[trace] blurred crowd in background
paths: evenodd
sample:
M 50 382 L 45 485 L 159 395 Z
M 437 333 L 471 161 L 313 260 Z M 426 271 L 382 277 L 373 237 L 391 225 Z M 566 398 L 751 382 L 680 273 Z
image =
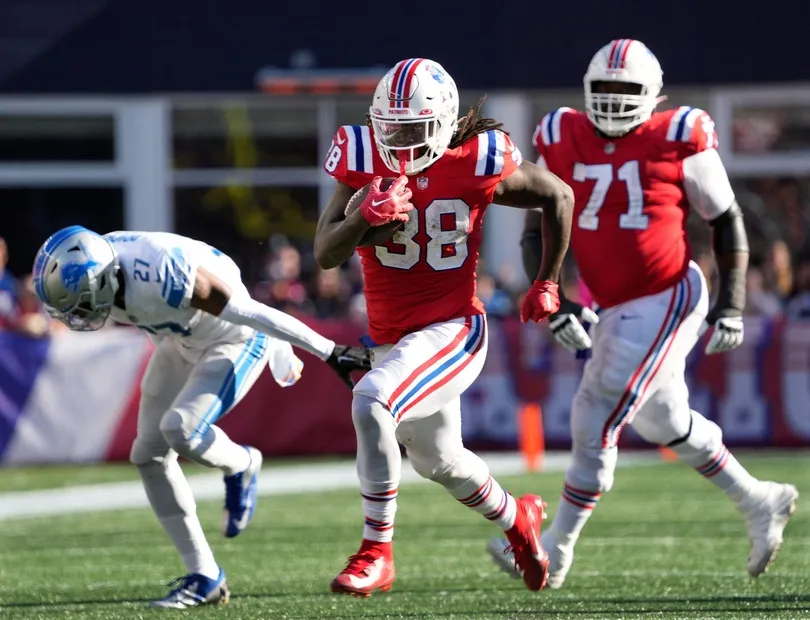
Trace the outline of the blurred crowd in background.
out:
M 751 250 L 746 314 L 773 318 L 810 319 L 810 205 L 807 185 L 793 179 L 751 180 L 735 184 L 738 200 L 745 212 Z M 363 326 L 366 320 L 362 270 L 357 254 L 344 267 L 323 271 L 316 267 L 309 244 L 302 242 L 294 244 L 283 237 L 275 235 L 267 245 L 269 249 L 262 265 L 247 283 L 254 297 L 271 306 L 300 317 L 333 318 L 348 318 Z M 7 242 L 0 237 L 0 330 L 14 330 L 37 338 L 63 329 L 42 310 L 33 290 L 30 274 L 12 274 L 6 268 L 9 249 Z M 519 265 L 488 265 L 485 255 L 479 262 L 478 293 L 490 315 L 500 317 L 516 315 L 527 282 Z M 693 214 L 688 223 L 695 261 L 700 265 L 711 285 L 715 278 L 709 227 Z M 575 266 L 570 255 L 564 276 L 564 289 L 567 297 L 587 302 L 587 293 L 579 282 Z

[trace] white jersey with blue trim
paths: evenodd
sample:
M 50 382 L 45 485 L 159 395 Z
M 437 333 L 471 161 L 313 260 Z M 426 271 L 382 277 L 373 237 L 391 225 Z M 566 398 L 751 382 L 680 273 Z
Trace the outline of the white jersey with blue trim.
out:
M 114 306 L 110 316 L 117 322 L 135 326 L 147 332 L 156 343 L 166 338 L 172 338 L 185 349 L 201 351 L 216 343 L 245 341 L 256 333 L 253 329 L 228 322 L 190 306 L 197 268 L 202 267 L 220 279 L 235 293 L 247 293 L 239 269 L 231 258 L 205 243 L 172 233 L 155 232 L 118 231 L 105 235 L 117 252 L 125 284 L 124 298 L 125 310 Z

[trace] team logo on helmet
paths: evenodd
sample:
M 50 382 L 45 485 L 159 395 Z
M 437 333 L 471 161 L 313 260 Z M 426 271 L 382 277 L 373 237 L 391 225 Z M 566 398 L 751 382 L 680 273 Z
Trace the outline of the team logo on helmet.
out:
M 445 81 L 445 73 L 440 70 L 432 65 L 428 65 L 427 68 L 430 74 L 437 83 L 443 84 Z
M 94 261 L 89 261 L 85 263 L 69 263 L 63 266 L 60 272 L 61 282 L 66 289 L 76 293 L 78 292 L 79 285 L 83 277 L 87 276 L 90 270 L 98 266 L 98 263 Z

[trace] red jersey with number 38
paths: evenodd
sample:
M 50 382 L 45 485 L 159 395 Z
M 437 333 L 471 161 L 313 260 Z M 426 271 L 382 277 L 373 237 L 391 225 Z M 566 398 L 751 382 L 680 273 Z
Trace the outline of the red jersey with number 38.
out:
M 384 246 L 357 248 L 362 262 L 371 339 L 377 344 L 395 343 L 403 336 L 435 323 L 484 312 L 482 303 L 476 297 L 476 269 L 482 235 L 482 219 L 486 208 L 492 201 L 497 184 L 515 171 L 521 161 L 520 152 L 503 131 L 491 130 L 475 136 L 457 148 L 447 150 L 440 159 L 427 169 L 409 177 L 408 187 L 414 192 L 411 201 L 414 206 L 409 223 Z M 371 129 L 365 126 L 342 126 L 336 134 L 324 163 L 325 171 L 338 181 L 359 190 L 371 182 L 374 176 L 397 177 L 380 159 Z
M 654 113 L 648 121 L 626 136 L 611 141 L 599 136 L 585 114 L 568 108 L 561 108 L 546 115 L 537 127 L 534 140 L 543 165 L 571 186 L 575 194 L 575 208 L 571 240 L 571 247 L 583 280 L 599 306 L 608 307 L 665 290 L 678 282 L 685 275 L 691 255 L 685 228 L 689 208 L 684 188 L 683 159 L 718 145 L 714 125 L 706 112 L 696 108 L 681 107 L 674 110 Z

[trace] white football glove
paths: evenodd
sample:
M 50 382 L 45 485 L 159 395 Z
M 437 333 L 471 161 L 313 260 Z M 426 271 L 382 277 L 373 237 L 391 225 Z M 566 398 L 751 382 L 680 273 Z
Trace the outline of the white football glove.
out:
M 744 327 L 742 317 L 725 317 L 715 320 L 713 332 L 705 348 L 705 354 L 712 354 L 730 351 L 738 347 L 742 344 L 744 337 Z M 710 328 L 707 324 L 706 329 Z
M 581 322 L 596 324 L 600 321 L 598 317 L 591 309 L 572 302 L 564 302 L 564 312 L 559 312 L 551 318 L 550 327 L 553 336 L 563 347 L 572 352 L 588 350 L 592 347 L 592 341 Z

